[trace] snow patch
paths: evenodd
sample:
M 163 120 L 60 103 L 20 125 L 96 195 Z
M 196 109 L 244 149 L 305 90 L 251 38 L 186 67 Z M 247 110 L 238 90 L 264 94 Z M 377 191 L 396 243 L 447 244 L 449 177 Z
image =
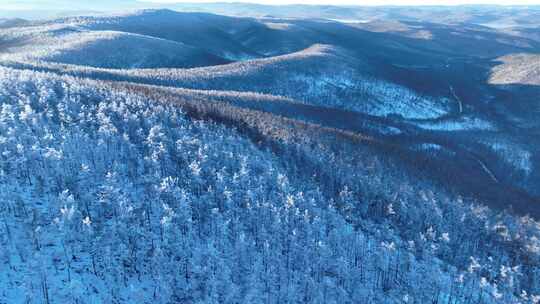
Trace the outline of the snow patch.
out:
M 490 122 L 483 120 L 479 118 L 467 117 L 463 117 L 458 119 L 452 120 L 448 120 L 432 122 L 419 122 L 415 124 L 421 128 L 426 130 L 441 131 L 454 131 L 477 130 L 497 130 Z
M 485 142 L 488 146 L 509 164 L 517 170 L 524 172 L 526 175 L 530 175 L 533 170 L 532 152 L 526 150 L 518 144 L 511 143 L 502 141 L 496 142 Z

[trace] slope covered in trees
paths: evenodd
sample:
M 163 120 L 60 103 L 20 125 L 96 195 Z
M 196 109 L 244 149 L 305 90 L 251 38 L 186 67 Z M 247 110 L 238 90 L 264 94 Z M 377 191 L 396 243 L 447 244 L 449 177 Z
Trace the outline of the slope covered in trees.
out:
M 136 68 L 149 68 L 170 67 L 185 68 L 228 63 L 229 61 L 207 52 L 201 49 L 178 42 L 141 35 L 122 32 L 108 31 L 87 31 L 71 25 L 55 24 L 47 26 L 31 26 L 15 29 L 11 28 L 0 30 L 0 38 L 7 42 L 12 42 L 12 46 L 5 49 L 1 57 L 4 60 L 56 62 L 57 63 L 74 64 L 92 67 L 121 69 Z
M 445 97 L 424 96 L 406 87 L 388 82 L 373 76 L 372 68 L 343 49 L 327 45 L 315 45 L 302 51 L 286 55 L 215 66 L 191 69 L 144 69 L 114 70 L 92 69 L 85 67 L 54 65 L 37 66 L 33 68 L 72 74 L 76 76 L 99 78 L 106 80 L 119 80 L 184 88 L 227 91 L 254 92 L 288 97 L 304 103 L 326 107 L 351 110 L 375 116 L 384 117 L 391 115 L 397 115 L 407 119 L 434 119 L 447 115 L 452 109 L 452 101 Z M 9 58 L 8 62 L 18 61 L 17 58 Z M 8 65 L 18 66 L 16 62 Z
M 260 55 L 246 47 L 236 40 L 234 34 L 255 24 L 255 20 L 248 18 L 235 18 L 204 13 L 181 13 L 170 10 L 144 10 L 133 13 L 122 14 L 100 17 L 75 17 L 54 21 L 62 23 L 74 24 L 82 28 L 97 31 L 109 30 L 146 35 L 183 43 L 198 47 L 218 56 L 231 60 L 238 60 L 259 57 Z
M 441 162 L 472 161 L 475 173 L 484 181 L 502 181 L 500 188 L 526 192 L 530 199 L 510 198 L 507 205 L 526 204 L 530 201 L 539 202 L 540 167 L 539 140 L 527 136 L 540 128 L 537 117 L 538 86 L 521 84 L 499 85 L 488 78 L 499 56 L 517 53 L 536 53 L 540 45 L 533 39 L 474 24 L 451 25 L 409 21 L 352 23 L 333 20 L 227 17 L 204 13 L 180 13 L 168 10 L 146 10 L 122 14 L 64 18 L 50 21 L 30 22 L 0 31 L 0 65 L 63 74 L 86 78 L 121 81 L 236 94 L 230 91 L 270 95 L 254 106 L 269 109 L 286 96 L 288 113 L 298 112 L 301 119 L 353 131 L 360 125 L 375 123 L 378 130 L 394 137 L 407 137 L 404 143 L 417 150 L 435 143 L 456 156 Z M 527 171 L 512 165 L 505 158 L 519 151 L 502 152 L 497 145 L 485 145 L 485 138 L 510 137 L 530 161 Z M 179 69 L 166 66 L 177 63 L 183 67 L 185 62 L 196 62 L 203 68 Z M 115 67 L 167 67 L 147 69 L 106 69 L 92 68 L 87 65 Z M 212 58 L 229 58 L 234 63 L 217 66 Z M 68 65 L 34 60 L 39 58 L 85 65 Z M 44 50 L 57 50 L 51 59 L 44 55 Z M 175 55 L 167 56 L 163 50 L 176 50 Z M 122 51 L 133 45 L 141 46 L 127 52 Z M 103 49 L 117 50 L 109 53 Z
M 2 236 L 0 297 L 11 303 L 106 302 L 304 303 L 391 303 L 414 302 L 538 303 L 539 239 L 538 225 L 528 217 L 520 219 L 484 208 L 446 193 L 431 183 L 423 184 L 396 173 L 381 172 L 383 159 L 367 151 L 346 157 L 327 144 L 311 145 L 299 127 L 286 138 L 255 128 L 250 135 L 230 110 L 215 114 L 192 111 L 188 105 L 201 102 L 194 96 L 185 95 L 175 102 L 155 92 L 125 86 L 31 72 L 1 69 L 0 94 L 3 102 L 0 117 Z M 322 170 L 331 159 L 338 170 Z

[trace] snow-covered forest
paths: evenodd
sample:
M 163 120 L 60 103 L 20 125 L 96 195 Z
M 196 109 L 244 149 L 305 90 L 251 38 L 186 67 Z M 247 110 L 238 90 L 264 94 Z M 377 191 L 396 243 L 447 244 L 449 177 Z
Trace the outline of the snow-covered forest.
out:
M 189 117 L 177 106 L 159 98 L 150 99 L 136 91 L 114 90 L 96 82 L 39 73 L 1 69 L 1 178 L 1 256 L 0 297 L 10 303 L 423 303 L 539 303 L 539 284 L 540 227 L 534 220 L 495 213 L 474 203 L 419 187 L 400 177 L 399 192 L 395 192 L 395 181 L 380 174 L 361 177 L 356 167 L 381 166 L 376 163 L 359 163 L 347 170 L 336 161 L 340 170 L 330 177 L 332 185 L 311 173 L 335 155 L 318 147 L 304 148 L 300 145 L 260 148 L 235 129 L 228 128 L 218 123 Z M 271 149 L 280 149 L 280 158 Z
M 513 44 L 537 46 L 522 36 L 514 43 L 509 35 L 462 24 L 455 45 L 447 44 L 457 25 L 400 22 L 347 24 L 332 20 L 227 17 L 202 13 L 180 13 L 168 10 L 152 10 L 106 16 L 70 17 L 49 21 L 0 21 L 0 304 L 188 303 L 275 304 L 287 303 L 540 304 L 539 153 L 538 120 L 528 98 L 537 103 L 537 88 L 525 87 L 522 93 L 482 84 L 495 57 L 514 50 Z M 386 31 L 382 27 L 398 24 L 408 31 Z M 467 57 L 462 49 L 475 44 L 474 55 Z M 410 32 L 413 28 L 422 32 L 422 40 Z M 494 44 L 470 42 L 479 37 Z

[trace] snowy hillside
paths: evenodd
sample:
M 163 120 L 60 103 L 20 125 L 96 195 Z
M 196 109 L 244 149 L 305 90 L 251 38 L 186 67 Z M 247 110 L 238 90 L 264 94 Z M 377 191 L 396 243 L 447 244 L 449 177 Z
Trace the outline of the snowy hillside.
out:
M 26 20 L 17 18 L 0 18 L 0 28 L 6 28 L 20 26 L 24 25 L 28 22 Z
M 286 55 L 193 69 L 154 69 L 113 71 L 109 70 L 96 70 L 71 66 L 43 66 L 45 70 L 55 71 L 62 70 L 75 76 L 90 75 L 104 79 L 111 79 L 195 89 L 255 92 L 288 97 L 303 103 L 325 107 L 351 110 L 376 116 L 398 115 L 408 119 L 432 119 L 444 116 L 450 112 L 453 102 L 445 97 L 423 96 L 405 87 L 370 76 L 372 73 L 364 63 L 350 56 L 346 50 L 326 45 L 314 45 L 307 49 Z M 6 57 L 8 61 L 17 60 L 17 57 Z
M 492 69 L 490 77 L 490 82 L 494 84 L 510 85 L 513 84 L 538 85 L 540 84 L 540 55 L 536 54 L 513 54 L 513 55 L 497 58 L 497 63 L 501 63 Z
M 76 17 L 58 20 L 54 22 L 76 25 L 86 29 L 102 31 L 111 30 L 146 35 L 183 43 L 198 47 L 216 55 L 234 61 L 258 57 L 261 56 L 245 47 L 235 39 L 234 34 L 252 25 L 254 21 L 250 19 L 243 19 L 200 13 L 180 13 L 169 10 L 143 10 L 137 12 L 98 17 Z
M 189 70 L 158 70 L 142 71 L 141 75 L 153 81 L 159 80 L 172 85 L 201 89 L 249 91 L 260 92 L 293 98 L 309 104 L 352 110 L 376 116 L 400 115 L 406 118 L 422 119 L 437 118 L 446 114 L 450 109 L 450 103 L 446 98 L 424 97 L 404 87 L 375 78 L 365 63 L 352 57 L 346 50 L 326 45 L 314 45 L 304 50 L 290 54 L 263 59 L 251 60 L 213 67 Z M 140 75 L 136 71 L 132 71 L 131 75 Z
M 426 192 L 403 192 L 400 201 L 372 203 L 368 198 L 381 190 L 370 186 L 361 190 L 352 184 L 343 186 L 336 198 L 330 198 L 325 185 L 300 170 L 298 161 L 282 161 L 269 151 L 256 146 L 239 131 L 189 117 L 172 104 L 115 86 L 44 74 L 1 69 L 0 93 L 3 101 L 0 118 L 2 161 L 2 248 L 1 297 L 11 303 L 74 302 L 237 302 L 280 302 L 284 299 L 322 303 L 357 301 L 376 303 L 411 301 L 423 302 L 434 297 L 461 299 L 472 298 L 483 303 L 507 303 L 517 301 L 521 290 L 533 295 L 538 285 L 528 280 L 531 271 L 513 251 L 523 251 L 523 257 L 538 259 L 538 227 L 528 221 L 517 222 L 508 217 L 494 217 L 486 210 Z M 459 249 L 455 245 L 480 238 L 485 241 L 484 245 Z M 496 248 L 501 259 L 493 260 L 490 253 Z M 407 223 L 411 226 L 406 232 L 398 227 Z
M 30 27 L 21 32 L 19 29 L 13 30 L 7 29 L 0 32 L 0 36 L 5 40 L 24 40 L 25 44 L 20 46 L 16 45 L 6 51 L 6 55 L 0 55 L 0 59 L 7 60 L 30 61 L 42 61 L 82 65 L 91 67 L 125 69 L 130 68 L 143 68 L 176 67 L 183 68 L 227 63 L 228 61 L 199 49 L 177 42 L 151 37 L 120 32 L 104 31 L 87 31 L 74 27 L 57 25 L 48 27 Z

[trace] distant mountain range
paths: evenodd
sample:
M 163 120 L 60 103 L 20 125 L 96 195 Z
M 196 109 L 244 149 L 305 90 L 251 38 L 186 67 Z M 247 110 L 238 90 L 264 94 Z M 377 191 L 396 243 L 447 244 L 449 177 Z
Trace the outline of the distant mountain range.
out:
M 169 10 L 145 10 L 132 13 L 107 16 L 68 17 L 50 21 L 16 22 L 22 27 L 8 27 L 0 31 L 0 40 L 5 49 L 0 55 L 5 66 L 29 66 L 36 69 L 106 80 L 112 79 L 201 90 L 254 92 L 290 98 L 295 103 L 352 111 L 387 121 L 397 133 L 391 135 L 416 140 L 426 137 L 438 140 L 444 135 L 446 148 L 461 150 L 483 160 L 478 172 L 489 182 L 495 174 L 499 182 L 505 181 L 509 187 L 537 196 L 540 191 L 535 185 L 540 179 L 540 171 L 527 164 L 535 158 L 536 141 L 528 137 L 521 139 L 521 128 L 538 130 L 540 126 L 534 112 L 525 109 L 538 107 L 535 101 L 535 64 L 522 60 L 531 56 L 540 50 L 540 42 L 530 35 L 468 23 L 452 24 L 389 19 L 348 23 L 322 19 L 260 18 L 229 17 L 205 13 L 186 13 Z M 503 138 L 504 145 L 519 145 L 525 148 L 528 161 L 516 161 L 491 145 L 494 138 L 483 133 Z M 354 121 L 341 126 L 356 129 Z M 388 136 L 386 128 L 381 128 L 380 136 Z M 486 8 L 489 14 L 503 8 Z M 433 18 L 443 8 L 435 8 Z M 200 67 L 192 70 L 174 69 Z M 512 103 L 500 101 L 512 98 Z M 369 127 L 369 133 L 379 127 Z
M 438 23 L 468 23 L 488 25 L 494 27 L 534 27 L 540 25 L 540 5 L 520 6 L 476 5 L 446 6 L 345 6 L 323 5 L 267 5 L 251 3 L 226 3 L 222 2 L 208 3 L 192 3 L 160 4 L 146 3 L 128 0 L 120 1 L 93 1 L 89 3 L 60 1 L 48 9 L 37 7 L 30 11 L 15 11 L 7 9 L 0 12 L 0 17 L 44 18 L 53 18 L 62 15 L 74 15 L 95 14 L 99 12 L 122 11 L 148 8 L 161 9 L 166 8 L 186 12 L 203 12 L 223 15 L 245 17 L 308 18 L 336 19 L 346 21 L 368 21 L 385 19 L 390 20 L 418 21 Z

